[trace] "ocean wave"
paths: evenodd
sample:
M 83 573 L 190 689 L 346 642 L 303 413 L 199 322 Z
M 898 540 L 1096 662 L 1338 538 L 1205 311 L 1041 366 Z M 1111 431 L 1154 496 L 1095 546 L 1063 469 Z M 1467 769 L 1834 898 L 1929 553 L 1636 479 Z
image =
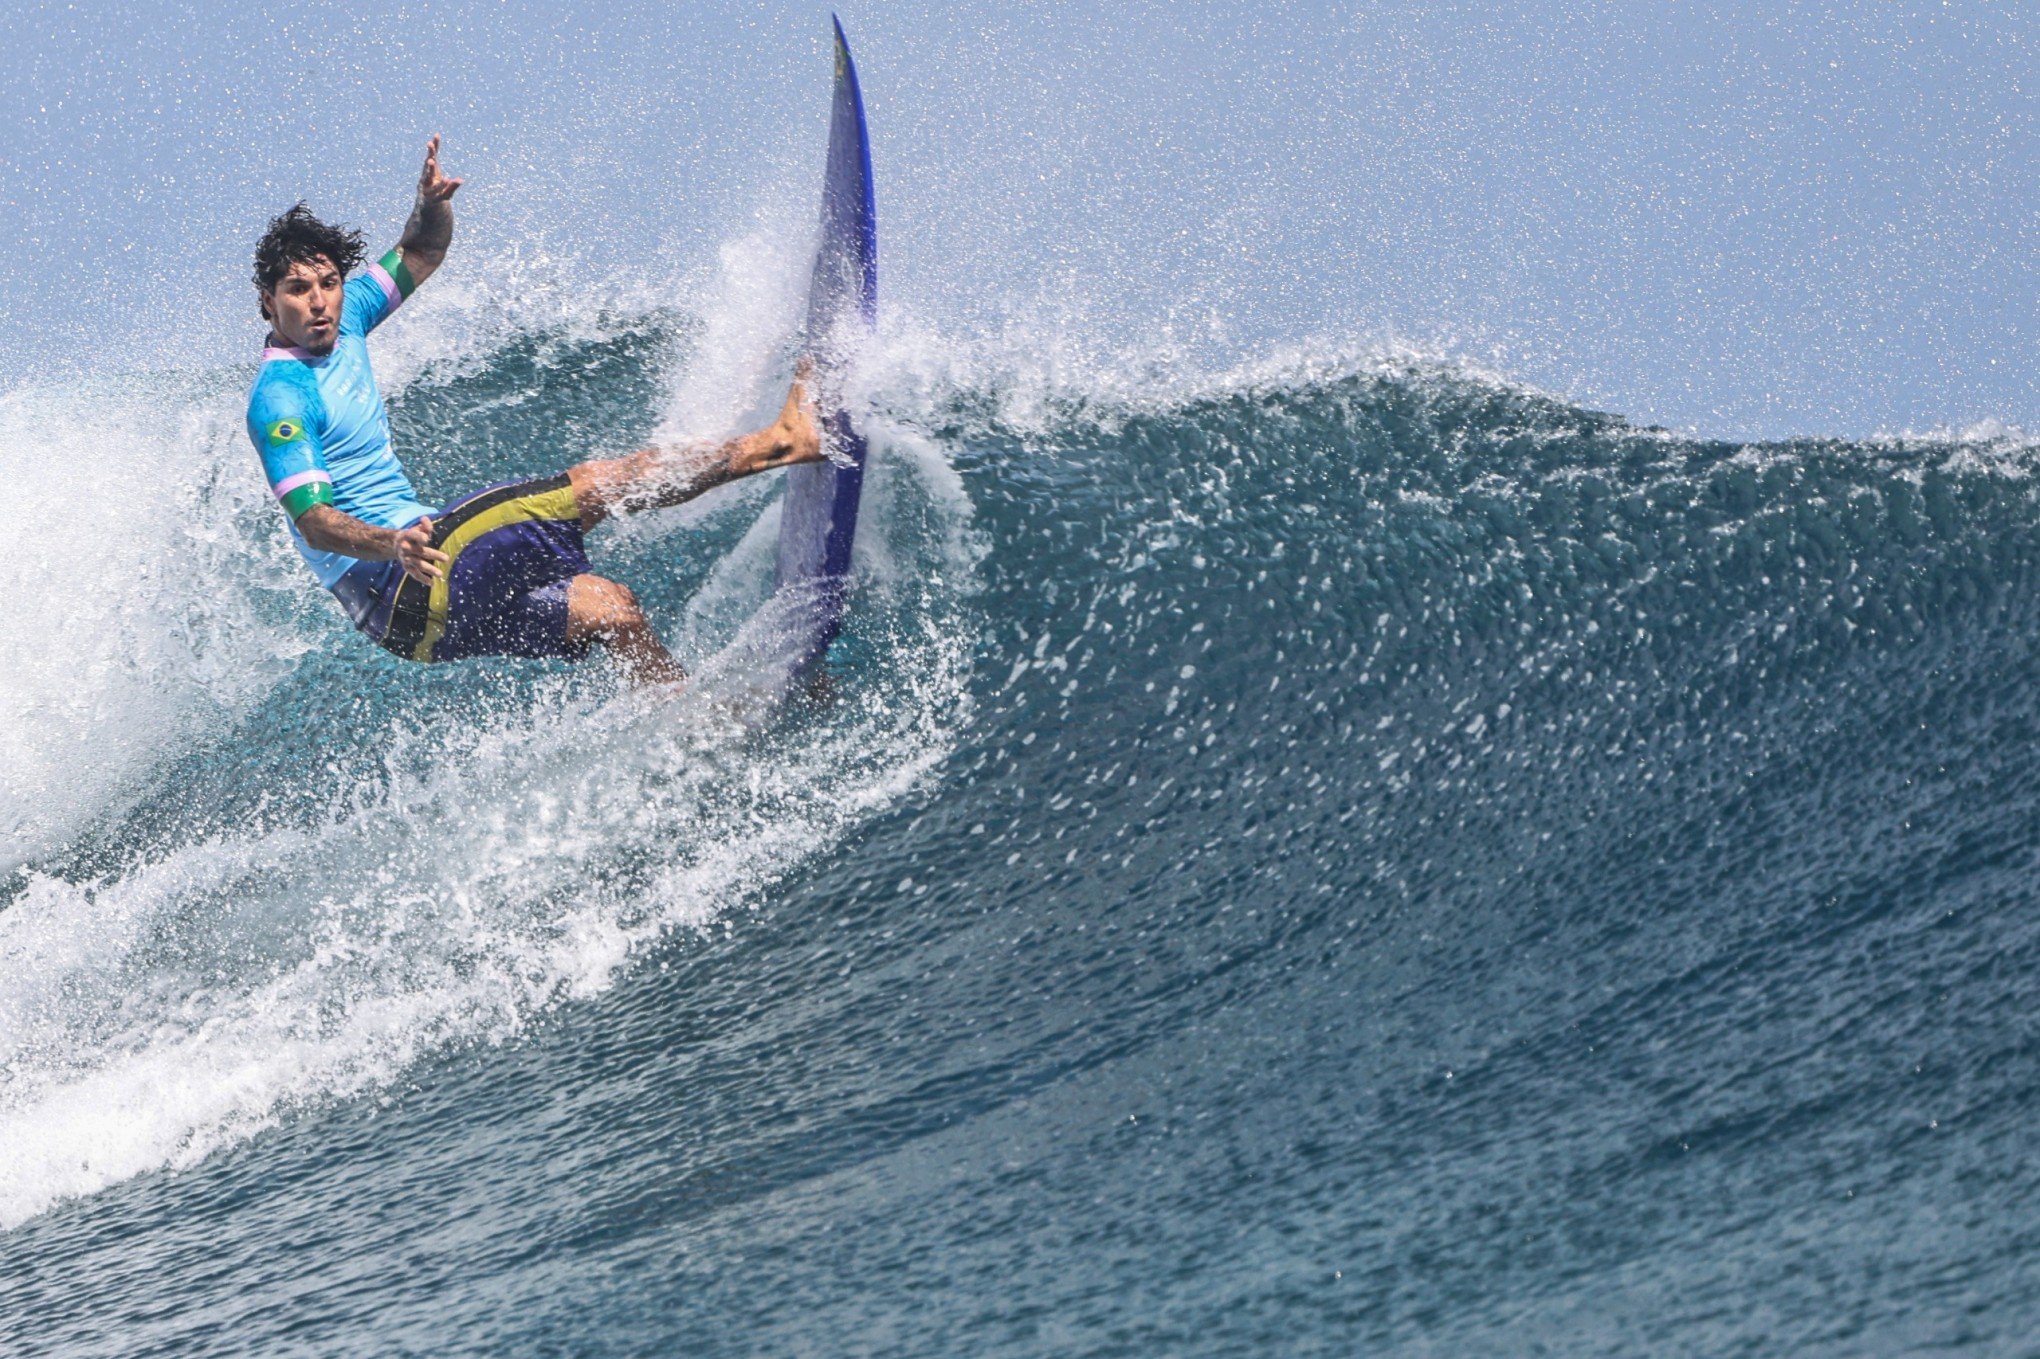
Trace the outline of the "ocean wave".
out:
M 519 1038 L 538 1014 L 607 989 L 657 940 L 764 903 L 906 798 L 931 799 L 969 863 L 928 899 L 951 904 L 1091 873 L 1102 911 L 1159 910 L 1196 937 L 1165 949 L 1266 951 L 1322 917 L 1316 892 L 1258 877 L 1303 853 L 1322 883 L 1383 921 L 1471 875 L 1552 893 L 1608 847 L 1594 836 L 1656 790 L 1733 787 L 1818 744 L 1911 721 L 1941 685 L 1974 690 L 2031 646 L 2031 446 L 2013 431 L 1736 445 L 1634 426 L 1450 358 L 1395 345 L 1321 346 L 1207 371 L 1172 349 L 1099 355 L 1052 333 L 955 340 L 904 324 L 885 334 L 850 383 L 873 414 L 875 459 L 834 706 L 760 738 L 721 720 L 716 695 L 740 691 L 743 626 L 769 593 L 774 497 L 756 483 L 627 526 L 597 561 L 637 587 L 705 681 L 699 701 L 653 710 L 617 693 L 607 672 L 490 662 L 411 674 L 362 647 L 298 576 L 238 430 L 238 374 L 86 397 L 16 392 L 0 413 L 34 614 L 5 657 L 11 881 L 0 916 L 0 1225 L 152 1170 L 189 1167 L 299 1112 L 385 1088 L 437 1051 Z M 786 368 L 784 247 L 763 239 L 733 247 L 706 315 L 601 307 L 525 320 L 457 295 L 392 329 L 393 419 L 428 496 L 659 438 L 727 433 L 769 406 Z M 69 508 L 109 478 L 149 478 L 162 495 L 107 506 L 102 552 L 74 559 Z M 1185 979 L 1167 969 L 1100 1008 L 1099 1043 Z M 1160 901 L 1160 856 L 1217 884 Z M 1679 830 L 1632 828 L 1633 844 L 1666 855 Z

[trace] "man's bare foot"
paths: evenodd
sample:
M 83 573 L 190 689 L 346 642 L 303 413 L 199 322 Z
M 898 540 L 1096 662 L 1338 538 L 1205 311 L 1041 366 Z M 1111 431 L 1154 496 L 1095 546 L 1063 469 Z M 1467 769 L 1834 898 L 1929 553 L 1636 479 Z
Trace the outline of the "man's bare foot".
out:
M 772 449 L 764 466 L 777 467 L 820 461 L 823 457 L 814 401 L 808 389 L 812 374 L 812 364 L 804 358 L 797 368 L 785 402 L 775 422 L 766 432 Z
M 716 445 L 697 444 L 643 450 L 625 457 L 585 462 L 569 468 L 568 475 L 580 510 L 583 530 L 588 532 L 614 512 L 651 510 L 681 504 L 714 487 L 767 470 L 823 460 L 821 431 L 810 387 L 813 374 L 811 361 L 801 360 L 781 411 L 772 425 Z

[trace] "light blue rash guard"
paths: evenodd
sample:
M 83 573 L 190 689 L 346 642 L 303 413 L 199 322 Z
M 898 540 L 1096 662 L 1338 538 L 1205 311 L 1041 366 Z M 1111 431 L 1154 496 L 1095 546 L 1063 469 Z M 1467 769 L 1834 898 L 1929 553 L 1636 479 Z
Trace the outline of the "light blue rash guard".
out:
M 288 515 L 297 548 L 325 589 L 335 590 L 349 569 L 366 564 L 342 554 L 312 549 L 295 526 L 298 518 L 315 504 L 329 504 L 355 518 L 379 527 L 402 528 L 433 512 L 420 502 L 392 449 L 386 409 L 370 365 L 365 337 L 406 299 L 415 287 L 398 251 L 393 250 L 346 284 L 335 346 L 323 357 L 295 348 L 267 348 L 249 399 L 246 424 L 272 491 Z

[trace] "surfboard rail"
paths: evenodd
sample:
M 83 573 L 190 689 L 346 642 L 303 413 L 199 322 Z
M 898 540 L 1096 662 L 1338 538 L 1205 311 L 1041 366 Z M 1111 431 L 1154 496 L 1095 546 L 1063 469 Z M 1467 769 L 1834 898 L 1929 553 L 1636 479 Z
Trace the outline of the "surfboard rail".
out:
M 842 626 L 867 451 L 866 437 L 844 403 L 841 374 L 876 327 L 878 242 L 868 129 L 857 71 L 840 19 L 832 15 L 835 71 L 817 250 L 810 279 L 806 342 L 829 461 L 792 468 L 786 473 L 776 560 L 774 609 L 786 646 L 784 685 L 789 689 L 803 681 L 821 661 Z

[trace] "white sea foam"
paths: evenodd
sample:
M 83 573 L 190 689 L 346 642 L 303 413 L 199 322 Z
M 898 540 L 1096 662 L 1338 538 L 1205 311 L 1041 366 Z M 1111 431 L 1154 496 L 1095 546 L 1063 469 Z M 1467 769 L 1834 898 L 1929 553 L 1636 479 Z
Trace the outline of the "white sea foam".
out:
M 260 479 L 247 474 L 237 383 L 213 378 L 175 384 L 89 382 L 74 388 L 16 390 L 0 398 L 0 534 L 10 545 L 10 624 L 0 635 L 0 875 L 65 842 L 92 818 L 107 812 L 159 756 L 252 702 L 307 644 L 290 625 L 288 605 L 240 582 L 286 570 L 277 540 L 251 532 L 252 517 L 264 509 Z
M 375 1088 L 449 1040 L 507 1040 L 548 1003 L 601 990 L 642 944 L 675 927 L 704 924 L 759 893 L 920 778 L 946 750 L 949 693 L 870 695 L 814 740 L 759 752 L 717 712 L 711 694 L 668 706 L 626 698 L 596 707 L 564 691 L 467 739 L 467 756 L 309 830 L 226 837 L 187 848 L 113 881 L 75 885 L 39 877 L 0 919 L 0 965 L 11 979 L 0 1023 L 0 1226 L 12 1225 L 57 1201 L 157 1168 L 186 1166 L 273 1123 L 291 1106 Z M 922 653 L 919 685 L 956 683 L 959 660 Z
M 1308 389 L 1355 377 L 1473 384 L 1516 396 L 1565 400 L 1519 383 L 1459 349 L 1415 342 L 1384 332 L 1354 337 L 1328 337 L 1279 347 L 1243 358 L 1198 342 L 1198 337 L 1162 330 L 1129 347 L 1097 342 L 1081 316 L 1035 311 L 1009 316 L 999 329 L 961 338 L 910 314 L 886 313 L 881 336 L 850 376 L 852 400 L 879 407 L 912 424 L 952 423 L 960 413 L 948 407 L 961 396 L 983 404 L 969 412 L 965 428 L 986 419 L 1021 435 L 1040 435 L 1079 419 L 1110 427 L 1130 418 L 1174 411 L 1199 402 Z
M 673 374 L 665 414 L 653 436 L 658 441 L 727 437 L 774 415 L 784 394 L 776 383 L 786 375 L 789 339 L 797 333 L 806 284 L 804 262 L 813 252 L 812 233 L 762 226 L 722 247 L 717 274 L 698 299 L 704 319 L 696 337 L 694 358 Z

